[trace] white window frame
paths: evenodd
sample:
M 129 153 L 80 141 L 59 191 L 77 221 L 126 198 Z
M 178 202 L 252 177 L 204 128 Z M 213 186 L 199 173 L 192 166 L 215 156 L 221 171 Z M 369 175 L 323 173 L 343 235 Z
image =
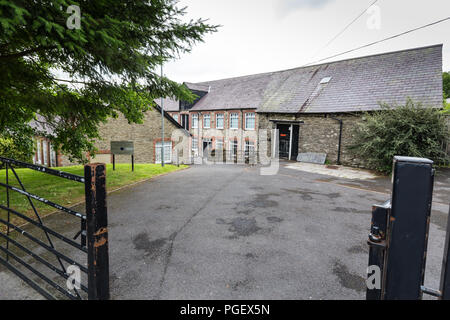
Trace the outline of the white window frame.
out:
M 192 141 L 192 144 L 191 149 L 194 155 L 194 156 L 198 156 L 198 149 L 199 151 L 198 144 L 198 140 L 199 142 L 198 138 L 194 137 L 193 137 L 191 141 Z
M 245 130 L 255 130 L 256 126 L 256 117 L 255 113 L 251 112 L 253 113 L 248 112 L 250 113 L 245 113 Z M 248 127 L 248 122 L 249 118 L 252 119 L 253 119 L 253 127 Z
M 216 139 L 215 144 L 215 149 L 218 150 L 223 150 L 224 148 L 224 143 L 223 139 Z M 218 145 L 222 145 L 221 146 L 219 149 Z
M 203 128 L 206 129 L 210 129 L 211 127 L 211 119 L 210 114 L 204 114 L 203 117 Z M 208 126 L 205 125 L 206 121 L 204 120 L 208 119 Z
M 42 160 L 41 145 L 41 139 L 37 139 L 37 151 L 36 149 L 37 156 L 36 160 L 37 164 L 42 164 Z
M 164 162 L 167 163 L 172 163 L 172 141 L 165 141 L 164 144 Z M 155 162 L 156 164 L 160 164 L 161 162 L 161 148 L 163 144 L 161 142 L 157 142 L 155 146 Z
M 177 122 L 179 122 L 179 115 L 178 114 L 174 114 L 173 117 L 173 119 Z
M 56 152 L 54 148 L 52 143 L 49 142 L 50 154 L 50 167 L 55 167 L 57 164 L 57 159 Z
M 230 129 L 233 130 L 238 130 L 239 128 L 239 113 L 230 113 Z M 234 120 L 236 120 L 237 124 L 236 122 L 236 127 L 232 127 L 233 121 Z M 235 119 L 233 119 L 234 117 L 235 115 Z
M 198 114 L 192 114 L 192 127 L 193 129 L 197 129 L 198 127 Z
M 248 149 L 249 153 L 250 151 L 250 150 L 254 152 L 255 150 L 255 143 L 253 141 L 247 140 L 245 142 L 244 149 L 244 153 L 246 153 Z
M 234 156 L 238 154 L 237 153 L 239 149 L 239 144 L 237 140 L 230 140 L 229 143 L 230 151 L 230 155 Z M 233 147 L 236 145 L 236 148 Z M 236 151 L 236 154 L 233 152 Z
M 220 113 L 216 114 L 216 129 L 224 129 L 224 115 L 223 113 Z M 222 122 L 221 126 L 218 126 L 218 120 L 220 117 Z

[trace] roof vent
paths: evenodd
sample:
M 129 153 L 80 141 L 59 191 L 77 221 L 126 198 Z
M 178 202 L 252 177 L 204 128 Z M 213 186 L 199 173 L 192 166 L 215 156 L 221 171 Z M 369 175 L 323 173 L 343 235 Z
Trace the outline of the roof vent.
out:
M 327 77 L 323 78 L 320 82 L 320 84 L 325 84 L 329 83 L 332 78 L 333 77 Z

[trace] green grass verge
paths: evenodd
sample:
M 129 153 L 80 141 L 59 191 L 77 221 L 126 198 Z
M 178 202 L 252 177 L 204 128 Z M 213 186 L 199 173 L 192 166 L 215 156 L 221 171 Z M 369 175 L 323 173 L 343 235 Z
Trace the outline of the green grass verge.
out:
M 84 184 L 31 170 L 19 168 L 15 169 L 25 188 L 29 192 L 47 199 L 63 206 L 69 207 L 77 203 L 84 201 Z M 112 171 L 112 165 L 107 165 L 107 191 L 112 191 L 124 186 L 148 179 L 163 174 L 182 169 L 188 167 L 182 165 L 179 167 L 172 165 L 161 166 L 156 164 L 135 164 L 135 172 L 131 172 L 131 164 L 116 164 L 116 170 Z M 34 213 L 26 197 L 14 191 L 10 191 L 10 207 L 30 217 L 35 217 Z M 42 217 L 56 210 L 55 209 L 38 201 L 32 200 Z M 83 166 L 75 166 L 71 167 L 55 168 L 69 173 L 84 176 L 84 171 Z M 4 187 L 0 187 L 0 203 L 6 206 L 6 191 Z M 9 183 L 20 188 L 20 186 L 10 169 L 9 172 Z M 5 170 L 0 170 L 0 181 L 4 183 L 6 179 Z M 23 220 L 12 215 L 11 218 L 14 223 L 21 224 Z M 6 220 L 7 213 L 1 210 L 0 217 Z

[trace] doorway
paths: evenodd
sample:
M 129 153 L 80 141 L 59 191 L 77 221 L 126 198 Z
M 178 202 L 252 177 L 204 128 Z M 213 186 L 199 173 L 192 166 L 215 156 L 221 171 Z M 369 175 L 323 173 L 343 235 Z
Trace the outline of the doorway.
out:
M 299 124 L 277 124 L 277 128 L 279 131 L 279 157 L 285 159 L 292 160 L 296 160 L 298 155 L 299 131 Z

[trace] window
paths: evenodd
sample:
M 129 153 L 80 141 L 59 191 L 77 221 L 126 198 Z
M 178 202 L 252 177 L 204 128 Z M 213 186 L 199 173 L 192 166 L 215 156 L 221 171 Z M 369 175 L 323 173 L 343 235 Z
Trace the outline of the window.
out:
M 37 164 L 42 164 L 42 160 L 41 145 L 41 141 L 39 138 L 37 141 Z
M 198 128 L 198 114 L 192 114 L 192 128 Z
M 192 138 L 192 151 L 195 157 L 196 156 L 198 155 L 198 139 L 196 138 Z
M 174 120 L 178 122 L 179 121 L 179 117 L 178 114 L 174 114 L 173 117 Z
M 216 128 L 219 129 L 224 129 L 224 115 L 222 114 L 216 114 Z
M 245 129 L 248 130 L 255 130 L 255 113 L 246 113 L 245 116 Z
M 246 140 L 245 143 L 245 149 L 244 151 L 246 156 L 253 154 L 255 150 L 254 143 L 250 141 Z
M 231 156 L 237 156 L 238 146 L 238 141 L 236 140 L 231 140 L 230 143 L 230 152 Z
M 57 166 L 56 150 L 55 152 L 53 145 L 54 144 L 50 144 L 50 166 L 53 167 Z
M 203 128 L 209 129 L 210 127 L 210 114 L 205 114 L 203 117 Z
M 231 113 L 230 116 L 230 129 L 238 129 L 239 120 L 238 117 L 239 117 L 238 113 Z
M 172 142 L 164 142 L 164 162 L 167 163 L 171 163 L 172 161 Z M 162 145 L 162 143 L 161 142 L 157 142 L 155 148 L 155 156 L 156 163 L 161 163 Z
M 189 115 L 187 114 L 181 114 L 181 125 L 184 129 L 189 130 Z
M 221 139 L 217 139 L 216 142 L 216 149 L 219 150 L 223 150 L 223 140 Z

